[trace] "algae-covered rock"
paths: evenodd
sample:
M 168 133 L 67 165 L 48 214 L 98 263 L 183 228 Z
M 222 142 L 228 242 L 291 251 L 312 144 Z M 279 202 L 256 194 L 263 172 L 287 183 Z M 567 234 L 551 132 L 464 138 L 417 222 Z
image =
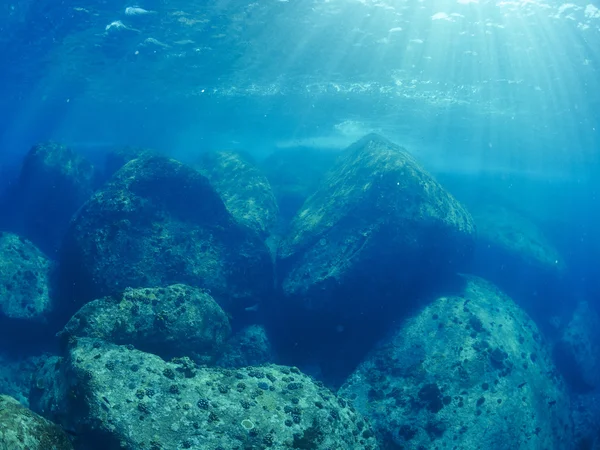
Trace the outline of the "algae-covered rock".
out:
M 323 311 L 344 316 L 368 315 L 369 311 L 378 310 L 388 296 L 381 294 L 392 292 L 401 293 L 427 275 L 426 283 L 431 284 L 444 274 L 460 268 L 467 262 L 473 249 L 474 227 L 468 212 L 448 193 L 402 148 L 376 135 L 368 135 L 350 148 L 331 171 L 316 193 L 307 200 L 292 222 L 290 232 L 280 245 L 278 270 L 286 305 L 304 310 Z M 392 301 L 396 301 L 401 295 L 394 295 Z
M 80 338 L 67 356 L 61 369 L 71 387 L 68 400 L 70 415 L 62 417 L 77 434 L 86 449 L 96 450 L 159 448 L 170 449 L 215 449 L 219 448 L 268 449 L 376 449 L 377 445 L 370 427 L 350 405 L 294 368 L 279 366 L 267 366 L 232 370 L 196 367 L 185 361 L 168 363 L 153 355 L 87 338 Z
M 296 149 L 288 149 L 276 151 L 261 162 L 260 166 L 269 180 L 278 203 L 281 217 L 286 223 L 292 220 L 306 199 L 316 191 L 328 170 L 333 166 L 338 156 L 338 152 L 324 151 L 311 148 L 300 148 Z
M 554 354 L 557 365 L 566 380 L 576 392 L 586 392 L 600 387 L 600 314 L 587 302 L 581 300 L 577 305 L 569 322 L 562 332 L 562 336 L 555 345 Z
M 513 301 L 488 282 L 474 277 L 466 277 L 464 290 L 460 293 L 439 298 L 401 325 L 370 354 L 340 390 L 340 394 L 354 400 L 358 410 L 373 420 L 374 426 L 384 439 L 407 450 L 425 448 L 454 448 L 533 449 L 568 448 L 572 440 L 569 400 L 562 380 L 557 374 L 550 356 L 535 324 Z
M 5 395 L 0 395 L 0 449 L 13 450 L 71 450 L 73 447 L 67 436 L 59 427 L 29 410 L 14 399 Z
M 60 334 L 65 341 L 73 337 L 90 337 L 99 338 L 116 344 L 125 345 L 130 344 L 144 351 L 150 352 L 165 358 L 188 356 L 201 363 L 209 363 L 220 354 L 221 346 L 228 337 L 231 331 L 227 316 L 209 294 L 198 289 L 183 285 L 174 285 L 163 288 L 150 288 L 126 289 L 122 295 L 95 300 L 83 306 L 71 319 Z
M 2 209 L 7 212 L 0 220 L 4 229 L 15 232 L 31 240 L 46 253 L 51 256 L 57 251 L 72 216 L 83 203 L 89 198 L 96 186 L 97 180 L 93 165 L 70 149 L 55 143 L 47 143 L 34 146 L 26 155 L 18 180 L 8 192 Z
M 53 307 L 50 295 L 50 281 L 52 269 L 52 263 L 32 242 L 14 234 L 0 232 L 0 315 L 10 319 L 38 322 L 46 320 Z
M 255 165 L 249 156 L 236 152 L 221 151 L 204 153 L 196 166 L 210 181 L 223 200 L 228 210 L 238 222 L 250 228 L 263 237 L 269 236 L 277 223 L 278 217 L 278 209 L 276 200 L 268 180 Z
M 73 298 L 76 305 L 95 299 L 120 293 L 126 288 L 154 287 L 180 283 L 208 289 L 212 297 L 229 312 L 256 304 L 272 290 L 272 261 L 266 245 L 251 231 L 237 224 L 208 180 L 197 171 L 174 160 L 161 157 L 135 158 L 118 171 L 107 185 L 84 204 L 72 221 L 61 251 L 60 270 L 63 295 Z
M 255 324 L 246 327 L 240 330 L 233 335 L 225 345 L 222 355 L 217 362 L 217 365 L 227 368 L 237 368 L 260 365 L 273 362 L 275 358 L 273 349 L 265 328 L 260 325 Z

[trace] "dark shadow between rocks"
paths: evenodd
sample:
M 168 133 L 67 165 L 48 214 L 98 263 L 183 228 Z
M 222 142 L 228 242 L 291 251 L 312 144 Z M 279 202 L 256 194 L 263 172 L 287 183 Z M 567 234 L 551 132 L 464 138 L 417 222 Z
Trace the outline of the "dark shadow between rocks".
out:
M 514 255 L 498 246 L 482 241 L 476 247 L 473 260 L 473 274 L 490 281 L 498 286 L 531 315 L 544 332 L 551 333 L 552 329 L 547 326 L 551 317 L 557 315 L 570 315 L 572 308 L 571 302 L 564 301 L 570 294 L 571 281 L 567 274 L 557 278 L 556 273 L 548 271 L 532 263 L 528 265 L 515 261 Z
M 554 346 L 552 355 L 557 369 L 563 377 L 567 384 L 574 393 L 579 394 L 584 394 L 592 392 L 595 388 L 586 381 L 580 366 L 575 357 L 566 344 L 562 342 L 559 342 Z
M 456 275 L 450 275 L 436 280 L 436 284 L 427 284 L 428 274 L 424 273 L 401 291 L 389 292 L 384 301 L 364 302 L 365 296 L 369 296 L 368 284 L 364 283 L 365 291 L 346 292 L 342 295 L 349 303 L 353 302 L 364 306 L 360 315 L 344 317 L 335 312 L 316 312 L 298 308 L 292 310 L 283 305 L 272 304 L 268 307 L 267 328 L 273 344 L 282 364 L 317 366 L 321 373 L 314 375 L 333 389 L 337 389 L 381 339 L 399 322 L 410 316 L 431 298 L 435 298 L 440 295 L 450 295 L 461 292 L 466 280 Z
M 55 328 L 53 324 L 34 322 L 10 318 L 0 315 L 0 352 L 12 358 L 22 358 L 28 356 L 41 354 L 45 352 L 50 352 L 54 353 L 58 352 L 58 341 L 55 334 L 59 328 Z

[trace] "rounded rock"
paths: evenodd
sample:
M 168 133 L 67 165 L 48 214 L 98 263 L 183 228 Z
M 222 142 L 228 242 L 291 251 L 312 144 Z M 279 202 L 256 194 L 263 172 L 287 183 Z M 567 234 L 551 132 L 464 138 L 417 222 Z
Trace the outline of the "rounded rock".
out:
M 269 251 L 259 237 L 237 224 L 207 179 L 194 169 L 171 159 L 161 157 L 136 158 L 121 168 L 106 186 L 84 204 L 72 221 L 61 250 L 60 267 L 61 294 L 78 306 L 91 300 L 123 292 L 125 288 L 154 287 L 180 283 L 209 290 L 212 297 L 230 313 L 254 305 L 257 298 L 265 298 L 272 289 L 273 268 Z

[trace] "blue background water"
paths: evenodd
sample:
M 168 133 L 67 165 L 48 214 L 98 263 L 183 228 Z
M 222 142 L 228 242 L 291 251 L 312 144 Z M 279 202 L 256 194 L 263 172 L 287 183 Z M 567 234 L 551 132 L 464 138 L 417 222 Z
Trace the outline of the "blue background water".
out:
M 369 132 L 376 132 L 407 148 L 451 192 L 469 207 L 500 203 L 520 213 L 540 227 L 559 252 L 568 271 L 561 290 L 523 293 L 520 285 L 530 285 L 517 275 L 502 286 L 548 332 L 550 318 L 559 313 L 567 323 L 576 303 L 584 298 L 600 310 L 600 97 L 600 4 L 583 0 L 568 4 L 554 1 L 313 0 L 219 1 L 148 0 L 139 2 L 30 0 L 0 3 L 0 194 L 17 175 L 23 157 L 33 144 L 50 139 L 66 144 L 101 166 L 106 151 L 128 145 L 155 148 L 185 162 L 208 150 L 244 150 L 261 159 L 273 153 L 302 149 L 337 153 Z M 345 334 L 328 328 L 325 335 L 306 330 L 306 353 L 321 349 L 321 367 L 311 367 L 313 355 L 287 354 L 286 363 L 302 365 L 302 369 L 339 382 L 373 344 L 356 333 L 355 355 L 342 354 L 350 347 Z M 303 324 L 285 325 L 278 336 L 287 348 L 294 348 Z M 40 351 L 40 340 L 54 337 L 30 334 L 30 342 L 11 347 L 16 354 Z M 568 370 L 571 360 L 557 361 L 575 392 L 581 384 Z M 381 325 L 375 320 L 361 329 L 374 340 Z M 144 7 L 146 14 L 127 15 L 126 7 Z M 0 339 L 8 342 L 13 330 L 3 326 Z M 334 336 L 323 345 L 322 335 Z
M 594 301 L 599 295 L 600 212 L 598 206 L 598 175 L 600 171 L 600 11 L 592 3 L 485 1 L 437 2 L 367 1 L 214 1 L 210 2 L 146 1 L 135 5 L 116 1 L 80 3 L 46 1 L 4 2 L 0 7 L 0 166 L 3 184 L 9 183 L 26 151 L 36 142 L 53 139 L 64 142 L 99 163 L 105 150 L 127 144 L 155 147 L 185 161 L 210 149 L 243 149 L 261 158 L 273 152 L 308 146 L 335 153 L 369 131 L 376 131 L 405 146 L 460 199 L 479 202 L 500 201 L 527 214 L 552 237 L 566 259 L 572 278 L 573 298 L 584 294 Z M 142 6 L 149 14 L 127 15 L 125 7 Z

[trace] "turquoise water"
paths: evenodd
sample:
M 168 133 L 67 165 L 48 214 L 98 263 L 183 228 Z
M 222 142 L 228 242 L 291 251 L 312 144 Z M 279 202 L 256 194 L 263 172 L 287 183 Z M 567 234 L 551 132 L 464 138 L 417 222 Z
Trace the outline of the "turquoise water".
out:
M 372 422 L 374 431 L 357 444 L 340 434 L 336 445 L 322 437 L 335 431 L 303 431 L 286 443 L 264 435 L 262 419 L 242 426 L 250 438 L 221 448 L 372 448 L 374 438 L 382 448 L 436 448 L 479 448 L 569 449 L 600 448 L 600 413 L 595 402 L 600 381 L 600 266 L 600 4 L 593 2 L 443 0 L 317 0 L 85 2 L 19 1 L 0 3 L 0 231 L 12 234 L 0 247 L 0 305 L 7 304 L 21 282 L 8 279 L 15 252 L 48 259 L 50 268 L 18 269 L 17 274 L 48 270 L 48 312 L 24 289 L 20 307 L 30 312 L 16 320 L 12 309 L 0 306 L 0 371 L 7 373 L 0 389 L 64 428 L 77 448 L 95 449 L 93 425 L 73 419 L 78 411 L 66 401 L 52 414 L 24 377 L 53 378 L 35 371 L 49 357 L 63 358 L 105 346 L 62 342 L 83 332 L 72 324 L 61 340 L 55 337 L 81 306 L 100 297 L 123 295 L 124 288 L 164 288 L 176 282 L 208 290 L 223 311 L 209 318 L 230 331 L 211 331 L 218 342 L 172 346 L 177 337 L 163 333 L 165 311 L 157 311 L 153 338 L 104 336 L 107 354 L 125 355 L 127 343 L 147 353 L 135 365 L 153 353 L 163 358 L 188 356 L 209 369 L 275 363 L 297 367 L 341 396 L 354 398 L 358 412 Z M 397 149 L 400 145 L 403 163 L 418 169 L 393 175 L 421 180 L 401 200 L 387 185 L 367 200 L 356 193 L 384 179 L 389 166 L 371 166 L 370 177 L 348 169 L 380 155 L 372 148 Z M 459 375 L 440 362 L 456 357 L 473 386 L 485 386 L 485 402 L 473 398 L 474 411 L 505 419 L 467 432 L 444 412 L 470 399 L 452 385 Z M 104 160 L 127 147 L 148 149 L 189 166 L 181 170 L 165 161 L 135 164 L 114 174 Z M 101 431 L 99 448 L 112 448 L 120 438 L 126 448 L 215 448 L 215 441 L 191 437 L 174 445 L 165 435 L 160 447 Z M 228 230 L 227 214 L 259 236 L 237 232 L 196 245 L 198 229 Z M 240 347 L 216 358 L 196 349 L 227 342 L 231 333 Z M 145 212 L 123 218 L 99 199 L 118 199 Z M 519 409 L 505 399 L 521 397 L 523 411 L 534 411 L 536 424 L 489 406 Z M 528 439 L 505 442 L 485 437 L 489 427 L 501 434 L 522 427 Z M 219 277 L 207 283 L 203 254 L 218 254 Z M 372 232 L 389 240 L 366 255 L 353 239 L 369 241 Z M 486 369 L 467 367 L 464 347 L 485 354 Z M 525 372 L 543 352 L 538 366 L 554 377 L 551 384 Z M 127 175 L 141 183 L 139 204 L 127 195 Z M 475 275 L 498 286 L 502 295 L 482 281 L 457 281 L 458 273 Z M 455 311 L 445 299 L 472 301 L 476 306 Z M 469 334 L 457 341 L 451 324 L 468 324 Z M 420 332 L 424 335 L 420 351 L 403 348 Z M 424 317 L 454 315 L 433 329 Z M 566 415 L 541 412 L 541 405 L 560 405 Z M 433 206 L 403 216 L 427 197 Z M 310 280 L 322 271 L 325 280 L 313 293 Z M 358 258 L 363 263 L 342 282 L 344 272 Z M 133 255 L 144 246 L 155 249 L 137 261 Z M 16 250 L 23 238 L 40 248 Z M 398 354 L 376 353 L 391 342 Z M 377 409 L 391 398 L 397 399 L 394 409 Z M 134 221 L 140 216 L 155 224 L 148 229 Z M 106 245 L 86 246 L 85 239 L 105 240 Z M 363 144 L 367 156 L 348 157 Z M 97 383 L 122 383 L 116 374 Z M 36 146 L 56 160 L 33 155 Z M 264 381 L 250 370 L 238 375 Z M 500 323 L 514 334 L 491 330 Z M 528 362 L 506 363 L 522 354 Z M 396 397 L 400 385 L 410 400 Z M 506 316 L 517 317 L 515 326 L 503 321 Z M 230 153 L 212 160 L 215 150 Z M 165 216 L 181 219 L 176 228 Z M 195 168 L 209 181 L 196 180 Z M 448 340 L 446 350 L 432 344 Z M 269 341 L 260 352 L 252 346 Z M 46 147 L 50 140 L 65 147 Z
M 98 160 L 108 148 L 126 144 L 155 147 L 185 161 L 208 149 L 245 150 L 261 158 L 278 149 L 306 147 L 338 151 L 372 130 L 408 148 L 430 171 L 449 177 L 508 180 L 499 189 L 502 195 L 542 214 L 543 220 L 576 217 L 570 229 L 595 215 L 595 180 L 598 169 L 598 66 L 599 12 L 594 3 L 526 2 L 391 2 L 341 1 L 292 2 L 148 2 L 138 6 L 149 13 L 127 14 L 127 5 L 108 1 L 101 5 L 16 2 L 2 6 L 2 124 L 0 130 L 3 166 L 14 167 L 32 144 L 52 138 Z

